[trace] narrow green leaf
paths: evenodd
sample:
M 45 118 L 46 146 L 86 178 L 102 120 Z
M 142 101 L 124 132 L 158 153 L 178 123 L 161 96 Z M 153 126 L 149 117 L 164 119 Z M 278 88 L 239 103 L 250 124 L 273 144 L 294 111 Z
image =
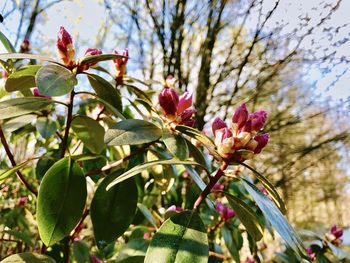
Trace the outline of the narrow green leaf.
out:
M 139 144 L 148 143 L 158 140 L 162 134 L 162 130 L 152 123 L 143 120 L 133 119 L 124 120 L 119 122 L 106 132 L 104 140 L 106 144 L 111 146 L 130 145 L 135 145 Z
M 140 203 L 138 203 L 137 206 L 138 208 L 145 217 L 147 220 L 148 221 L 156 228 L 154 229 L 158 229 L 157 221 L 156 220 L 153 216 L 152 214 L 146 206 Z
M 97 121 L 90 118 L 86 116 L 75 116 L 71 124 L 72 129 L 76 133 L 78 137 L 91 152 L 94 153 L 98 154 L 102 152 L 105 147 L 104 140 L 104 136 L 105 132 L 104 129 Z
M 116 262 L 117 263 L 144 263 L 145 257 L 143 256 L 132 256 Z
M 263 194 L 257 187 L 246 180 L 242 178 L 242 183 L 246 189 L 253 198 L 261 210 L 265 217 L 272 225 L 276 230 L 285 242 L 287 246 L 291 248 L 296 254 L 302 258 L 308 258 L 305 249 L 301 240 L 296 232 L 286 219 L 281 212 L 270 199 Z
M 26 166 L 27 165 L 29 165 L 27 164 L 33 160 L 33 159 L 29 160 L 28 160 L 2 173 L 0 173 L 0 182 L 1 182 L 5 179 L 11 175 L 15 173 Z
M 101 77 L 97 75 L 93 74 L 88 74 L 88 79 L 92 87 L 96 93 L 98 97 L 109 103 L 119 111 L 121 112 L 122 110 L 122 102 L 120 92 L 113 87 L 108 81 Z
M 56 122 L 47 117 L 39 117 L 37 120 L 36 124 L 36 128 L 39 133 L 44 139 L 48 139 L 52 137 L 55 133 L 58 128 L 58 126 Z
M 188 158 L 189 154 L 188 148 L 185 139 L 180 135 L 171 133 L 170 131 L 164 131 L 163 134 L 162 139 L 170 153 L 174 156 L 181 160 L 184 160 Z
M 278 192 L 272 184 L 267 178 L 257 171 L 248 165 L 243 162 L 237 162 L 240 164 L 244 166 L 250 170 L 255 174 L 257 178 L 263 185 L 267 190 L 273 200 L 278 207 L 284 215 L 286 212 L 286 207 L 284 202 Z
M 7 230 L 6 230 L 3 230 L 2 233 L 5 234 L 5 233 L 10 235 L 25 242 L 25 243 L 31 247 L 33 247 L 35 246 L 32 240 L 33 237 L 28 235 L 26 231 Z
M 56 62 L 54 59 L 47 57 L 39 55 L 23 53 L 3 53 L 5 54 L 0 54 L 0 59 L 5 59 L 3 60 L 10 59 L 30 59 L 41 60 L 51 62 L 60 65 L 60 63 Z
M 145 259 L 145 263 L 163 262 L 164 263 L 207 263 L 209 254 L 208 244 L 208 240 L 205 227 L 197 212 L 193 211 L 186 211 L 173 216 L 166 220 L 154 236 L 147 251 Z
M 176 130 L 177 130 L 182 133 L 187 135 L 192 138 L 194 138 L 202 143 L 206 146 L 213 147 L 215 147 L 215 145 L 211 138 L 210 138 L 204 134 L 203 134 L 199 131 L 191 127 L 181 125 L 177 125 L 179 126 L 176 126 Z
M 85 176 L 80 167 L 69 157 L 65 157 L 54 164 L 45 174 L 40 186 L 37 202 L 37 220 L 40 236 L 45 245 L 50 246 L 61 240 L 71 232 L 77 224 L 82 216 L 85 205 L 87 193 Z
M 2 260 L 1 263 L 15 263 L 13 262 L 20 263 L 29 263 L 27 262 L 34 263 L 55 263 L 56 261 L 50 257 L 49 256 L 35 253 L 25 252 L 26 253 L 21 253 L 12 255 Z
M 202 151 L 191 143 L 191 142 L 186 139 L 185 138 L 188 148 L 189 152 L 195 161 L 201 164 L 206 167 L 208 167 L 208 164 L 204 155 Z
M 11 73 L 5 83 L 5 88 L 7 92 L 11 92 L 15 91 L 22 90 L 34 87 L 36 87 L 35 76 L 37 72 L 42 66 L 38 65 L 30 65 L 13 73 L 12 74 Z
M 142 238 L 137 238 L 131 240 L 120 248 L 118 255 L 116 259 L 116 262 L 121 263 L 119 262 L 128 263 L 138 263 L 138 262 L 142 263 L 144 262 L 144 258 L 149 245 L 150 241 Z
M 350 260 L 350 254 L 329 242 L 327 242 L 327 244 L 334 255 L 340 260 L 346 259 Z
M 126 85 L 127 89 L 128 87 L 129 92 L 131 92 L 135 94 L 139 99 L 142 99 L 152 107 L 152 102 L 148 95 L 142 90 L 135 86 L 131 85 Z
M 0 120 L 2 119 L 6 119 L 16 117 L 37 111 L 43 109 L 49 105 L 54 103 L 55 102 L 49 99 L 37 97 L 25 97 L 23 98 L 17 98 L 4 101 L 0 101 Z
M 36 82 L 39 90 L 42 95 L 53 96 L 61 96 L 66 94 L 72 91 L 74 87 L 77 83 L 77 80 L 75 76 L 71 71 L 64 67 L 57 65 L 48 65 L 43 67 L 37 72 L 36 77 Z
M 234 210 L 236 212 L 236 216 L 240 219 L 241 222 L 245 227 L 247 231 L 252 237 L 255 241 L 259 241 L 263 236 L 263 227 L 262 227 L 256 214 L 247 204 L 240 199 L 234 196 L 227 193 L 225 193 L 225 195 L 228 200 L 230 205 Z
M 86 64 L 95 63 L 103 61 L 111 60 L 121 58 L 125 58 L 124 56 L 115 54 L 102 54 L 98 55 L 93 55 L 87 56 L 82 59 L 79 64 L 82 65 Z
M 239 242 L 235 242 L 235 241 L 233 237 L 233 233 L 230 232 L 232 231 L 225 226 L 224 225 L 221 229 L 221 234 L 224 240 L 225 244 L 236 263 L 240 263 L 241 262 L 240 260 L 239 251 L 241 248 L 240 244 L 236 244 Z M 243 243 L 243 239 L 240 233 L 240 230 L 236 229 L 234 230 L 236 230 L 234 234 L 239 233 L 240 236 Z
M 92 200 L 90 213 L 93 226 L 95 239 L 98 247 L 102 248 L 109 243 L 115 240 L 125 232 L 133 220 L 136 210 L 138 195 L 136 184 L 134 179 L 130 179 L 125 181 L 109 191 L 106 191 L 106 186 L 120 173 L 110 175 L 101 182 L 96 191 Z
M 78 240 L 73 243 L 73 253 L 75 261 L 73 262 L 79 263 L 83 263 L 90 262 L 90 250 L 88 246 L 84 241 Z
M 2 127 L 3 129 L 4 130 L 8 132 L 12 132 L 30 123 L 37 118 L 37 115 L 33 114 L 29 114 L 27 115 L 19 116 L 19 117 L 8 120 L 6 123 L 4 123 Z
M 131 177 L 140 173 L 144 170 L 156 165 L 195 165 L 200 167 L 204 169 L 207 173 L 207 174 L 211 174 L 206 170 L 206 168 L 199 164 L 195 162 L 191 161 L 182 161 L 175 159 L 172 159 L 168 160 L 158 160 L 145 163 L 134 167 L 124 173 L 111 182 L 107 187 L 107 191 L 115 185 Z
M 5 35 L 0 31 L 0 40 L 4 47 L 7 51 L 7 52 L 11 53 L 15 53 L 16 51 L 12 44 L 11 43 Z

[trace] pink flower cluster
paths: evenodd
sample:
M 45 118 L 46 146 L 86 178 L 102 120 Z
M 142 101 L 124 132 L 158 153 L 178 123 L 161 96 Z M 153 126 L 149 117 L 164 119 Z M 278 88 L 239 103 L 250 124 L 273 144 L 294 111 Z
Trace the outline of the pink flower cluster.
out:
M 192 117 L 196 110 L 194 109 L 189 109 L 192 105 L 192 94 L 185 92 L 179 97 L 179 96 L 176 92 L 173 87 L 168 87 L 169 83 L 171 83 L 172 77 L 168 77 L 165 87 L 161 92 L 159 96 L 159 103 L 164 114 L 169 122 L 179 125 L 184 125 L 188 126 L 193 127 L 195 123 L 195 121 Z
M 224 205 L 219 201 L 217 200 L 215 204 L 216 204 L 216 210 L 220 215 L 222 220 L 225 221 L 226 221 L 232 218 L 236 215 L 234 210 Z
M 259 154 L 267 144 L 269 137 L 268 133 L 260 134 L 259 132 L 265 124 L 267 119 L 267 113 L 263 110 L 257 111 L 253 113 L 249 114 L 244 102 L 240 107 L 237 108 L 232 119 L 232 124 L 229 128 L 224 121 L 217 117 L 212 124 L 212 129 L 215 139 L 215 144 L 220 155 L 222 157 L 226 159 L 230 159 L 234 158 L 240 161 L 252 158 L 254 154 Z M 238 153 L 239 150 L 246 150 Z
M 316 253 L 311 249 L 313 248 L 309 247 L 306 249 L 306 251 L 308 254 L 312 262 L 313 261 L 316 259 Z
M 126 63 L 127 65 L 129 55 L 128 50 L 129 49 L 125 48 L 122 54 L 125 57 L 123 58 L 118 58 L 113 60 L 115 65 L 116 73 L 116 80 L 117 84 L 122 84 L 123 82 L 123 77 L 126 73 Z M 115 50 L 114 49 L 114 54 L 118 55 L 119 53 Z

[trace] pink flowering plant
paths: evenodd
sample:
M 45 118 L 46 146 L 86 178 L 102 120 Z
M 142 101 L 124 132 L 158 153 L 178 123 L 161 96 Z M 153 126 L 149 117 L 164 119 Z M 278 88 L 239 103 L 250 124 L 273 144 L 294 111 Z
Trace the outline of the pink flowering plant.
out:
M 286 248 L 298 262 L 313 260 L 326 245 L 330 248 L 339 246 L 343 231 L 335 227 L 323 240 L 323 247 L 316 248 L 314 244 L 307 250 L 296 232 L 284 216 L 286 209 L 282 198 L 267 178 L 247 164 L 247 160 L 258 158 L 268 144 L 269 136 L 264 129 L 269 115 L 262 109 L 252 113 L 248 111 L 249 104 L 242 103 L 232 114 L 231 120 L 227 122 L 218 117 L 211 121 L 212 135 L 196 130 L 196 110 L 192 104 L 193 93 L 176 90 L 176 80 L 169 75 L 164 82 L 150 85 L 126 74 L 130 51 L 103 51 L 94 47 L 88 48 L 81 57 L 77 55 L 73 36 L 62 26 L 58 34 L 56 45 L 58 60 L 32 54 L 29 41 L 24 41 L 21 47 L 22 53 L 16 53 L 6 38 L 7 54 L 0 54 L 5 93 L 0 93 L 0 128 L 1 150 L 0 185 L 7 190 L 5 207 L 0 209 L 0 227 L 2 234 L 0 257 L 12 260 L 29 258 L 33 260 L 24 262 L 142 262 L 219 262 L 224 259 L 237 262 L 259 262 L 263 259 L 262 252 L 268 245 L 259 245 L 267 232 L 277 232 L 283 240 Z M 241 257 L 240 251 L 243 246 L 249 247 L 251 254 Z M 23 151 L 17 152 L 18 145 L 24 145 Z

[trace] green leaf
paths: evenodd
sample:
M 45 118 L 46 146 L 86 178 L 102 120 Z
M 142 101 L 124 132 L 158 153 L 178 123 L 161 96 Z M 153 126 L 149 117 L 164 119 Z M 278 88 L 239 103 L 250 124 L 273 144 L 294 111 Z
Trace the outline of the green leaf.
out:
M 39 235 L 46 246 L 50 246 L 61 240 L 68 235 L 72 231 L 79 221 L 83 213 L 87 195 L 86 182 L 82 169 L 69 157 L 65 157 L 54 164 L 45 174 L 40 186 L 37 203 L 37 220 L 39 231 Z
M 79 64 L 81 65 L 93 63 L 98 63 L 96 62 L 111 60 L 120 58 L 124 58 L 124 56 L 115 54 L 102 54 L 98 55 L 91 55 L 87 56 L 81 60 Z
M 0 54 L 0 59 L 31 59 L 47 61 L 60 65 L 62 65 L 54 60 L 54 59 L 47 57 L 39 55 L 23 53 L 3 53 L 5 54 Z
M 35 253 L 25 252 L 26 253 L 21 253 L 12 255 L 8 257 L 1 261 L 1 263 L 15 263 L 13 262 L 20 263 L 29 263 L 27 262 L 34 263 L 55 263 L 55 259 L 54 261 L 50 256 Z
M 28 235 L 25 231 L 7 230 L 3 230 L 2 233 L 5 234 L 5 233 L 10 235 L 18 239 L 22 240 L 28 245 L 31 247 L 33 247 L 35 246 L 32 240 L 33 237 Z
M 52 137 L 55 134 L 57 129 L 58 129 L 58 126 L 56 122 L 47 117 L 39 117 L 37 120 L 36 124 L 36 128 L 39 133 L 44 139 L 48 139 Z
M 96 121 L 86 116 L 75 116 L 71 124 L 72 129 L 76 133 L 78 137 L 91 152 L 94 153 L 98 154 L 102 152 L 105 147 L 104 140 L 105 129 Z
M 147 220 L 148 221 L 156 228 L 154 229 L 158 229 L 157 221 L 156 220 L 152 214 L 146 206 L 140 203 L 138 203 L 137 206 L 138 208 L 145 217 Z
M 104 140 L 106 144 L 111 146 L 130 145 L 135 145 L 139 144 L 148 143 L 158 140 L 162 134 L 162 130 L 152 123 L 143 120 L 133 119 L 124 120 L 119 122 L 106 132 Z
M 205 157 L 204 156 L 203 152 L 195 146 L 189 141 L 186 138 L 186 142 L 188 147 L 189 152 L 195 161 L 201 164 L 206 167 L 208 167 L 208 165 Z
M 236 244 L 239 242 L 235 242 L 235 241 L 231 232 L 226 226 L 223 226 L 221 229 L 221 234 L 224 240 L 225 244 L 236 263 L 240 263 L 241 262 L 240 260 L 239 251 L 241 247 L 240 244 Z M 235 228 L 236 232 L 239 232 L 240 235 L 240 230 L 236 229 Z M 241 235 L 240 236 L 243 243 L 243 239 Z
M 10 132 L 16 131 L 17 129 L 21 128 L 26 125 L 30 123 L 37 118 L 37 115 L 33 114 L 29 114 L 29 115 L 20 116 L 16 118 L 12 119 L 11 119 L 4 124 L 3 125 L 3 130 Z
M 11 53 L 15 53 L 16 51 L 12 44 L 11 43 L 5 35 L 0 31 L 0 40 L 4 47 L 7 51 L 7 52 Z
M 181 160 L 184 160 L 188 158 L 189 154 L 187 144 L 184 138 L 180 135 L 171 133 L 170 131 L 164 131 L 163 134 L 162 139 L 170 153 L 174 156 Z
M 257 187 L 246 180 L 242 178 L 242 183 L 246 189 L 253 198 L 261 210 L 267 220 L 269 221 L 279 234 L 286 244 L 291 249 L 299 256 L 302 258 L 308 258 L 305 249 L 301 240 L 296 232 L 286 219 L 281 212 L 270 199 L 263 194 Z
M 16 117 L 23 115 L 43 109 L 49 105 L 54 103 L 55 102 L 49 99 L 37 97 L 25 97 L 23 98 L 17 98 L 4 101 L 0 101 L 0 120 L 3 119 L 11 118 Z
M 186 211 L 173 216 L 166 220 L 154 236 L 148 249 L 145 259 L 145 263 L 161 262 L 166 263 L 207 263 L 209 251 L 208 246 L 208 240 L 205 227 L 197 212 L 193 211 Z
M 82 241 L 78 240 L 73 243 L 73 251 L 74 257 L 77 263 L 83 263 L 90 262 L 90 250 L 86 243 Z
M 202 143 L 206 146 L 215 147 L 215 145 L 211 138 L 210 138 L 204 134 L 203 134 L 199 131 L 191 127 L 181 125 L 177 125 L 179 126 L 176 126 L 176 130 L 177 130 L 182 133 L 187 135 L 192 138 L 194 138 Z
M 284 215 L 286 212 L 286 208 L 285 204 L 283 200 L 275 188 L 272 184 L 267 178 L 257 171 L 248 165 L 243 162 L 237 162 L 240 164 L 244 166 L 250 170 L 255 174 L 257 178 L 263 185 L 267 190 L 269 194 L 275 203 L 282 212 Z
M 259 241 L 263 236 L 263 227 L 262 227 L 256 214 L 247 204 L 240 199 L 234 196 L 227 193 L 225 193 L 225 195 L 228 200 L 230 205 L 234 210 L 236 212 L 236 216 L 240 219 L 241 222 L 245 227 L 247 231 L 252 237 L 255 241 Z
M 111 182 L 107 187 L 107 191 L 115 185 L 131 177 L 140 173 L 144 170 L 153 166 L 158 165 L 196 165 L 201 167 L 206 171 L 208 175 L 210 174 L 206 169 L 206 168 L 199 164 L 195 162 L 191 161 L 182 161 L 175 159 L 171 159 L 167 160 L 158 160 L 145 163 L 134 167 L 124 173 Z
M 344 259 L 350 259 L 350 255 L 346 252 L 338 247 L 329 242 L 327 242 L 328 247 L 329 247 L 332 252 L 339 260 Z
M 88 74 L 88 79 L 92 87 L 96 93 L 98 97 L 109 103 L 119 111 L 121 112 L 122 110 L 122 102 L 120 92 L 113 87 L 110 83 L 103 78 L 97 75 L 93 74 Z
M 26 161 L 2 173 L 0 173 L 0 182 L 1 182 L 11 175 L 15 173 L 26 166 L 27 164 L 28 166 L 28 163 L 32 161 L 32 159 L 27 161 Z
M 143 256 L 132 256 L 116 262 L 117 263 L 144 263 L 144 261 L 145 257 Z
M 125 262 L 123 263 L 130 262 L 128 263 L 135 262 L 144 262 L 144 258 L 149 245 L 150 241 L 142 238 L 137 238 L 131 240 L 123 246 L 120 249 L 118 255 L 116 259 L 116 262 Z M 138 261 L 141 259 L 142 257 L 142 261 Z
M 96 242 L 98 247 L 102 248 L 109 243 L 116 240 L 120 236 L 127 230 L 133 219 L 136 211 L 138 195 L 136 184 L 134 179 L 132 179 L 125 181 L 109 191 L 106 191 L 106 187 L 119 173 L 108 176 L 101 182 L 96 191 L 92 200 L 90 213 Z
M 40 94 L 50 96 L 61 96 L 66 94 L 72 91 L 74 87 L 78 82 L 75 76 L 71 71 L 64 67 L 57 65 L 48 65 L 43 67 L 37 72 L 36 77 L 36 81 Z
M 36 65 L 30 65 L 13 73 L 9 75 L 8 79 L 7 79 L 5 84 L 5 88 L 7 92 L 11 92 L 30 88 L 35 87 L 37 86 L 35 80 L 35 76 L 38 71 L 42 66 Z

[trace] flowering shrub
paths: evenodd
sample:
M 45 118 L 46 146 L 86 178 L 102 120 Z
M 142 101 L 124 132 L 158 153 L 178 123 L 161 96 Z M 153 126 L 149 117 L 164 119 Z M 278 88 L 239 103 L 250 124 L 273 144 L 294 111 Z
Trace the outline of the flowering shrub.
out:
M 217 117 L 212 123 L 214 140 L 195 128 L 195 110 L 192 105 L 192 93 L 179 94 L 175 89 L 175 80 L 169 76 L 161 86 L 151 86 L 128 75 L 126 69 L 129 56 L 127 48 L 122 52 L 105 53 L 95 48 L 89 48 L 82 58 L 76 59 L 75 48 L 71 35 L 61 26 L 57 40 L 57 51 L 60 61 L 24 53 L 16 54 L 8 41 L 9 53 L 0 55 L 6 93 L 0 100 L 0 139 L 8 160 L 1 163 L 0 182 L 7 187 L 6 206 L 0 213 L 0 224 L 3 239 L 12 242 L 0 249 L 1 257 L 9 256 L 4 262 L 16 261 L 20 258 L 23 262 L 189 262 L 216 262 L 224 259 L 239 262 L 259 262 L 267 245 L 259 242 L 268 231 L 276 231 L 285 242 L 287 250 L 299 262 L 318 258 L 322 249 L 338 246 L 343 231 L 335 227 L 324 239 L 324 246 L 317 248 L 313 245 L 306 250 L 302 241 L 284 216 L 285 207 L 280 195 L 268 179 L 244 162 L 261 153 L 268 143 L 269 135 L 262 131 L 267 119 L 267 113 L 263 110 L 249 114 L 245 103 L 238 107 L 233 116 L 231 127 Z M 26 144 L 26 154 L 19 155 L 13 147 L 22 143 Z M 115 73 L 111 73 L 103 66 L 114 61 Z M 244 245 L 250 249 L 251 255 L 241 255 L 240 250 Z M 152 98 L 153 93 L 158 94 L 158 101 L 154 104 Z M 30 43 L 26 43 L 25 51 L 30 52 Z M 31 64 L 45 60 L 44 64 Z M 34 221 L 38 229 L 31 227 Z M 30 58 L 30 65 L 25 63 Z

